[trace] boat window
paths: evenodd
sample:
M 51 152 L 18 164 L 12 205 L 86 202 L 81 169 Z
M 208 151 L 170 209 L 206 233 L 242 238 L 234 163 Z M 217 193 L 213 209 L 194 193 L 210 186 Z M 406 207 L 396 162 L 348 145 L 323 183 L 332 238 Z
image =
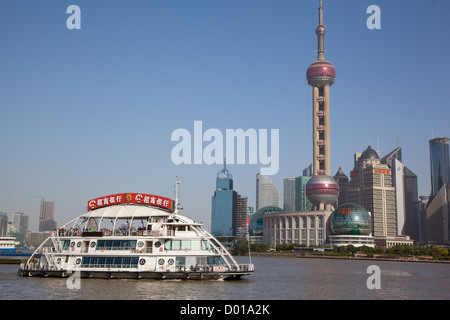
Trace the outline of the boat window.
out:
M 171 249 L 174 250 L 180 250 L 180 246 L 181 242 L 180 240 L 172 240 L 172 242 Z
M 122 260 L 122 265 L 129 265 L 130 263 L 130 259 L 132 258 L 128 257 L 124 257 Z
M 99 257 L 98 260 L 98 264 L 100 265 L 104 265 L 105 263 L 106 258 L 104 257 Z
M 191 248 L 191 241 L 189 240 L 181 240 L 181 247 L 184 251 L 185 249 L 190 250 Z
M 132 257 L 130 260 L 130 266 L 133 267 L 137 267 L 138 263 L 138 259 L 140 258 L 137 257 Z
M 112 245 L 112 240 L 105 240 L 105 245 L 104 245 L 106 250 L 110 250 Z
M 70 241 L 71 240 L 62 240 L 61 242 L 62 250 L 67 250 L 69 249 Z
M 97 243 L 97 248 L 103 248 L 105 243 L 105 240 L 98 240 Z
M 206 240 L 202 240 L 202 250 L 211 250 L 213 248 L 211 244 Z
M 127 248 L 128 246 L 128 240 L 122 240 L 120 246 L 122 248 Z
M 128 242 L 128 246 L 131 248 L 135 248 L 136 246 L 136 242 L 138 241 L 134 240 L 129 240 Z
M 107 265 L 111 265 L 113 262 L 113 257 L 106 257 L 106 263 Z
M 186 265 L 185 260 L 186 262 L 186 258 L 184 257 L 176 257 L 176 266 L 182 266 Z
M 116 248 L 120 246 L 120 240 L 113 240 L 112 243 L 112 247 L 115 247 Z
M 118 265 L 122 264 L 121 263 L 122 258 L 120 257 L 114 257 L 113 264 Z
M 97 264 L 98 258 L 99 257 L 91 257 L 89 263 L 90 265 L 94 265 Z
M 201 244 L 200 240 L 191 240 L 191 250 L 201 250 Z
M 187 256 L 186 259 L 186 265 L 189 266 L 194 266 L 196 263 L 196 257 L 194 256 Z
M 207 257 L 208 264 L 211 265 L 218 265 L 223 264 L 223 260 L 222 257 L 218 256 L 214 256 L 212 257 Z
M 207 264 L 207 260 L 206 257 L 197 257 L 197 264 L 200 265 L 205 265 Z

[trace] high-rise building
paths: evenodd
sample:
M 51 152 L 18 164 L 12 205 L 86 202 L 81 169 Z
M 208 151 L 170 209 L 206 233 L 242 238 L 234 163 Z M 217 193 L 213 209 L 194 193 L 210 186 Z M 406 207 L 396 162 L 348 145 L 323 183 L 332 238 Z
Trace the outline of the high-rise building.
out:
M 426 211 L 427 217 L 427 239 L 429 243 L 448 244 L 450 243 L 450 203 L 449 199 L 450 193 L 450 173 L 449 138 L 439 137 L 429 141 L 430 147 L 431 186 L 431 193 L 428 202 Z
M 286 212 L 291 212 L 295 211 L 296 193 L 295 183 L 296 179 L 294 178 L 284 178 L 283 181 L 283 210 Z
M 6 212 L 0 212 L 0 237 L 4 237 L 7 236 L 8 232 L 8 217 Z
M 280 199 L 278 190 L 276 186 L 270 177 L 265 175 L 258 173 L 256 177 L 256 212 L 261 208 L 268 206 L 279 207 L 280 205 Z
M 242 197 L 241 195 L 237 194 L 236 199 L 236 214 L 235 216 L 236 218 L 234 234 L 235 235 L 239 237 L 246 237 L 248 233 L 248 228 L 251 216 L 251 214 L 249 217 L 248 204 L 248 197 Z
M 311 176 L 301 176 L 294 178 L 287 178 L 283 179 L 283 199 L 284 197 L 283 208 L 284 212 L 308 211 L 312 209 L 312 203 L 308 199 L 306 195 L 306 186 L 308 182 L 311 178 Z
M 348 202 L 348 196 L 349 180 L 348 176 L 344 173 L 341 167 L 340 166 L 337 172 L 333 178 L 335 179 L 339 186 L 339 195 L 336 207 L 340 205 L 344 204 Z
M 396 227 L 395 196 L 395 189 L 392 185 L 392 171 L 386 164 L 382 164 L 378 153 L 369 146 L 362 154 L 355 154 L 355 160 L 354 167 L 350 174 L 349 193 L 349 202 L 358 204 L 364 207 L 371 214 L 373 225 L 373 235 L 377 243 L 386 243 L 386 238 L 397 236 Z
M 395 189 L 396 217 L 397 231 L 397 235 L 410 235 L 414 240 L 416 236 L 419 236 L 419 218 L 418 193 L 417 176 L 402 163 L 402 149 L 399 146 L 380 159 L 382 164 L 387 164 L 391 170 L 392 176 L 392 185 Z
M 233 179 L 231 174 L 226 167 L 226 163 L 224 163 L 224 168 L 217 174 L 216 185 L 216 189 L 212 198 L 211 228 L 212 235 L 216 236 L 231 236 L 235 235 L 236 226 L 237 198 L 238 194 L 233 189 Z
M 56 228 L 56 222 L 54 218 L 54 201 L 52 201 L 42 200 L 40 204 L 39 228 L 39 231 L 51 231 Z
M 430 201 L 438 193 L 444 184 L 450 184 L 450 170 L 449 147 L 449 138 L 443 137 L 439 137 L 429 141 L 430 149 L 430 157 L 431 179 L 431 190 Z
M 16 233 L 25 234 L 28 232 L 29 217 L 23 212 L 16 212 L 13 214 L 12 221 L 13 227 Z
M 295 206 L 295 211 L 300 212 L 310 211 L 311 210 L 313 205 L 312 204 L 308 199 L 306 195 L 306 186 L 307 184 L 311 178 L 311 176 L 301 176 L 295 178 L 296 197 Z

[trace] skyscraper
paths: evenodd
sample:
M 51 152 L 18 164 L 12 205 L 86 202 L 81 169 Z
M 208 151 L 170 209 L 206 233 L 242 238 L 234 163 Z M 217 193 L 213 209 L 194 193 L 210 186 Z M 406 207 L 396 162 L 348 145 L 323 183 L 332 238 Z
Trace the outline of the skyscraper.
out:
M 269 206 L 280 207 L 280 199 L 278 190 L 276 186 L 272 180 L 268 176 L 258 173 L 256 177 L 256 211 L 264 207 Z
M 307 71 L 307 78 L 308 84 L 312 86 L 313 92 L 313 175 L 326 175 L 330 176 L 330 93 L 330 86 L 335 82 L 336 72 L 334 66 L 324 58 L 324 39 L 326 31 L 323 21 L 323 15 L 322 0 L 320 0 L 319 15 L 319 24 L 316 29 L 316 34 L 318 38 L 318 43 L 317 60 L 310 65 Z
M 400 147 L 397 147 L 386 155 L 381 160 L 381 164 L 387 164 L 391 170 L 392 176 L 392 185 L 395 189 L 396 216 L 397 230 L 397 235 L 408 235 L 416 239 L 416 236 L 419 236 L 419 220 L 418 193 L 417 176 L 402 163 L 402 151 Z
M 340 205 L 348 202 L 348 196 L 349 180 L 348 176 L 344 173 L 341 167 L 340 166 L 337 172 L 333 178 L 335 179 L 339 186 L 339 196 L 338 201 L 336 207 Z
M 6 212 L 0 212 L 0 236 L 3 237 L 7 236 L 8 232 L 8 217 Z
M 211 228 L 212 235 L 217 236 L 233 236 L 236 228 L 237 196 L 237 192 L 233 190 L 233 182 L 232 175 L 226 167 L 226 161 L 224 167 L 217 175 L 216 184 L 216 190 L 212 198 Z
M 429 243 L 446 244 L 450 244 L 450 203 L 449 199 L 450 193 L 450 171 L 449 148 L 449 138 L 438 137 L 429 141 L 430 147 L 431 186 L 431 192 L 426 209 L 427 219 L 427 238 Z
M 371 213 L 373 224 L 373 235 L 377 243 L 384 243 L 388 237 L 396 237 L 396 227 L 395 196 L 395 189 L 392 185 L 392 171 L 387 165 L 381 163 L 378 153 L 369 146 L 362 154 L 355 155 L 355 160 L 354 167 L 350 174 L 349 193 L 349 202 L 355 203 L 362 206 Z
M 39 231 L 52 231 L 55 227 L 56 229 L 56 222 L 54 218 L 54 203 L 55 202 L 51 201 L 42 200 L 40 204 L 39 228 Z
M 430 158 L 431 180 L 431 190 L 430 201 L 438 193 L 444 184 L 449 184 L 450 180 L 450 171 L 449 148 L 449 138 L 443 137 L 439 137 L 429 141 L 430 149 Z

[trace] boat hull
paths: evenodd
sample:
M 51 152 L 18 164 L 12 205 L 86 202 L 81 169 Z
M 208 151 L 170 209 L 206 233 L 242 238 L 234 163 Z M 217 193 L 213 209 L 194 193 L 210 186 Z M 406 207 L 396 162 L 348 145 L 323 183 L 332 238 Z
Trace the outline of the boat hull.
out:
M 244 276 L 251 274 L 251 272 L 139 272 L 103 271 L 79 271 L 79 277 L 82 278 L 116 279 L 143 279 L 166 280 L 176 279 L 179 280 L 237 280 Z M 51 277 L 64 278 L 72 276 L 72 272 L 64 270 L 56 271 L 34 270 L 27 270 L 19 269 L 19 276 L 32 277 L 32 276 L 41 277 Z

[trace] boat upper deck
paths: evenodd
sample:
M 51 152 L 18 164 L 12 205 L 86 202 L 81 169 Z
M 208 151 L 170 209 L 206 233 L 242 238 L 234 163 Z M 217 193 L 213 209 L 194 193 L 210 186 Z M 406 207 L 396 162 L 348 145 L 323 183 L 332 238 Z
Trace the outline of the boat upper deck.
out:
M 188 235 L 188 232 L 194 232 L 194 228 L 203 226 L 202 225 L 187 217 L 159 208 L 148 206 L 133 204 L 121 204 L 100 208 L 95 210 L 89 211 L 70 221 L 57 230 L 57 236 L 62 237 L 93 237 L 116 236 L 145 236 L 156 237 L 163 236 L 174 237 L 176 232 L 180 235 Z

